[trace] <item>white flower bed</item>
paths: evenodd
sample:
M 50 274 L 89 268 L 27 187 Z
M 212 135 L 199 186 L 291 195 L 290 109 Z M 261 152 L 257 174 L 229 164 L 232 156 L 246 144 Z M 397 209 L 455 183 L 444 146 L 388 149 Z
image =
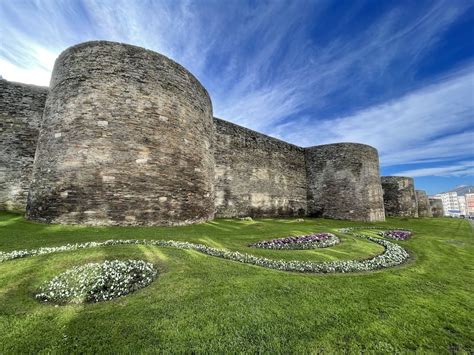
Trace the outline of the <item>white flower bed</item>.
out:
M 353 234 L 354 236 L 366 239 L 384 246 L 385 250 L 383 253 L 372 258 L 365 260 L 332 261 L 328 262 L 295 261 L 273 260 L 244 253 L 209 247 L 205 245 L 186 242 L 158 240 L 110 240 L 102 242 L 92 242 L 76 244 L 68 244 L 60 247 L 42 248 L 30 250 L 23 250 L 6 253 L 0 253 L 0 262 L 30 256 L 47 254 L 56 252 L 77 250 L 80 249 L 113 245 L 135 244 L 140 245 L 152 245 L 162 247 L 172 247 L 180 249 L 192 249 L 213 256 L 244 263 L 251 264 L 273 269 L 289 271 L 320 273 L 339 273 L 367 271 L 395 266 L 400 264 L 407 260 L 409 256 L 407 252 L 400 246 L 389 241 L 364 235 Z
M 381 230 L 389 229 L 394 230 L 404 230 L 409 231 L 409 229 L 403 228 L 399 228 L 383 226 L 357 226 L 353 227 L 349 227 L 343 228 L 338 229 L 339 232 L 348 234 L 352 234 L 353 231 L 358 230 L 368 230 L 372 229 Z
M 329 233 L 316 233 L 303 236 L 291 236 L 287 237 L 261 241 L 248 245 L 252 247 L 268 249 L 291 250 L 303 250 L 329 247 L 338 244 L 340 241 L 338 237 L 333 234 Z
M 126 295 L 138 289 L 145 287 L 151 283 L 157 274 L 152 264 L 141 260 L 114 260 L 101 263 L 90 263 L 85 265 L 72 268 L 60 274 L 44 285 L 36 296 L 36 298 L 42 301 L 58 304 L 73 303 L 89 303 L 109 300 Z

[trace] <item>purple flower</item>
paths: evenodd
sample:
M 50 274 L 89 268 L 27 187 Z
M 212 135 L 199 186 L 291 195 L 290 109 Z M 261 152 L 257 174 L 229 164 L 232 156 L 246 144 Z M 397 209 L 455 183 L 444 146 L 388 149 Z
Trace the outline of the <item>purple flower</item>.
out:
M 385 231 L 378 233 L 378 234 L 384 237 L 385 237 L 398 240 L 405 240 L 409 239 L 412 235 L 412 232 L 407 230 L 387 230 L 389 231 Z
M 339 239 L 335 235 L 328 233 L 316 233 L 312 234 L 303 236 L 292 236 L 281 238 L 269 240 L 261 241 L 250 245 L 251 247 L 255 247 L 271 249 L 308 249 L 325 247 L 333 245 L 338 243 Z

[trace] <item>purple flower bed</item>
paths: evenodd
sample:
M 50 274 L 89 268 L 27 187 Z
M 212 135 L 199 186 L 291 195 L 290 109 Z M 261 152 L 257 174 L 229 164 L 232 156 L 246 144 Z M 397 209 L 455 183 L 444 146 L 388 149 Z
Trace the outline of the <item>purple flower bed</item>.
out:
M 303 236 L 291 236 L 287 237 L 263 241 L 248 245 L 251 247 L 263 248 L 268 249 L 307 249 L 322 248 L 331 246 L 339 243 L 339 238 L 334 235 L 330 233 L 317 233 Z
M 383 231 L 378 233 L 378 235 L 389 238 L 397 240 L 405 240 L 409 239 L 412 235 L 412 232 L 407 230 L 389 230 L 387 231 Z

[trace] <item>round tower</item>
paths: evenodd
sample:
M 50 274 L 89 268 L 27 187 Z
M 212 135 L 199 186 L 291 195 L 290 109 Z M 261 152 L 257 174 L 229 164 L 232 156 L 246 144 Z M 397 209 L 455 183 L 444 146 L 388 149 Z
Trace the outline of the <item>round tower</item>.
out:
M 367 145 L 352 143 L 337 143 L 310 147 L 305 150 L 308 187 L 308 214 L 317 217 L 326 217 L 340 219 L 368 221 L 383 221 L 385 217 L 379 169 L 379 161 L 377 149 Z
M 418 208 L 418 216 L 421 217 L 433 217 L 431 210 L 430 203 L 428 197 L 428 196 L 425 191 L 421 190 L 415 190 Z
M 180 65 L 158 53 L 131 45 L 100 41 L 79 44 L 64 51 L 57 59 L 54 67 L 35 158 L 32 183 L 28 199 L 27 214 L 29 219 L 53 223 L 103 225 L 178 225 L 208 220 L 214 216 L 214 159 L 210 148 L 213 137 L 212 105 L 208 93 L 195 77 Z
M 444 216 L 444 212 L 443 203 L 441 199 L 429 198 L 430 207 L 431 211 L 433 217 L 442 217 Z
M 414 188 L 414 178 L 398 176 L 383 176 L 381 180 L 383 191 L 383 195 L 385 210 L 387 216 L 412 217 L 418 217 L 418 209 L 416 196 Z

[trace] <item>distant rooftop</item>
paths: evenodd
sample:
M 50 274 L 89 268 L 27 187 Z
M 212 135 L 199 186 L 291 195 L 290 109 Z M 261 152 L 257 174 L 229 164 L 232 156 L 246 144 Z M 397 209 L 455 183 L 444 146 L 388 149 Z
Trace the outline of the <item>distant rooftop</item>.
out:
M 451 190 L 443 192 L 438 193 L 440 194 L 450 192 L 458 192 L 456 193 L 460 196 L 463 196 L 468 193 L 474 193 L 474 186 L 472 185 L 460 185 Z

